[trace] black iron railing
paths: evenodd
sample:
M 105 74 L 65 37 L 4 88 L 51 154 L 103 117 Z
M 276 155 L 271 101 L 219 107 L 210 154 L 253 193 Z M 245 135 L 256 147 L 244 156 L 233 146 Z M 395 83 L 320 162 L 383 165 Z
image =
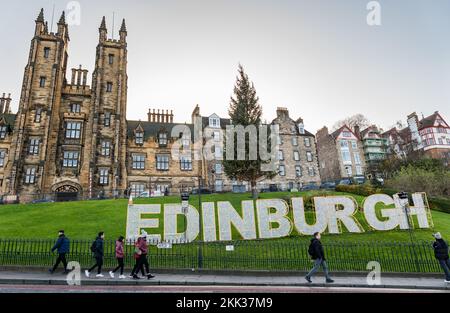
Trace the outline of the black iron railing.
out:
M 173 241 L 166 245 L 157 246 L 159 242 L 151 241 L 148 258 L 152 269 L 197 269 L 201 263 L 202 269 L 215 270 L 254 270 L 289 271 L 305 271 L 311 268 L 311 260 L 307 252 L 309 241 L 301 238 L 288 238 L 283 240 L 256 240 L 250 241 L 244 240 L 225 242 L 200 242 L 182 243 L 178 241 Z M 376 261 L 380 263 L 382 272 L 440 272 L 439 264 L 435 261 L 431 242 L 420 241 L 413 244 L 408 242 L 325 242 L 324 247 L 329 267 L 334 271 L 367 271 L 367 264 L 371 261 Z M 0 239 L 0 267 L 16 266 L 47 267 L 51 266 L 57 254 L 49 252 L 56 241 L 47 239 Z M 92 240 L 70 240 L 70 252 L 67 256 L 68 261 L 78 261 L 83 268 L 92 265 L 94 260 L 90 251 Z M 115 267 L 115 242 L 106 240 L 104 244 L 104 268 L 110 268 Z M 135 261 L 133 256 L 134 250 L 133 241 L 125 245 L 125 263 L 128 269 Z M 200 244 L 202 248 L 202 255 L 198 254 Z

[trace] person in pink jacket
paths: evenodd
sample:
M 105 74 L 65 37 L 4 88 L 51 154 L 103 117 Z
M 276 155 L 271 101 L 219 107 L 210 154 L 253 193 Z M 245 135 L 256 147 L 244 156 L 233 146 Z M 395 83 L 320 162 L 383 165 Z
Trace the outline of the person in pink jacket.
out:
M 123 279 L 127 278 L 123 275 L 124 267 L 124 237 L 120 236 L 116 242 L 115 253 L 116 258 L 118 262 L 118 266 L 112 271 L 109 272 L 111 278 L 114 278 L 114 273 L 120 269 L 120 273 L 119 278 Z

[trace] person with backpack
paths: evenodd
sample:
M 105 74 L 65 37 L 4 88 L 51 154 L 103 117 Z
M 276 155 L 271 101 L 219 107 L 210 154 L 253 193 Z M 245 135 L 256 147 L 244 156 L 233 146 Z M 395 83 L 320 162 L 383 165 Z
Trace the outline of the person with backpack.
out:
M 113 270 L 109 272 L 111 278 L 114 278 L 114 273 L 118 270 L 120 269 L 120 273 L 119 278 L 124 280 L 125 276 L 123 275 L 124 267 L 124 242 L 123 244 L 124 237 L 120 236 L 116 242 L 115 251 L 115 255 L 118 262 L 118 266 Z
M 64 268 L 64 272 L 62 273 L 66 274 L 69 273 L 67 266 L 66 254 L 69 253 L 70 246 L 70 242 L 68 238 L 64 235 L 64 230 L 60 230 L 58 233 L 58 238 L 55 244 L 52 248 L 51 250 L 52 254 L 56 249 L 58 253 L 58 257 L 52 269 L 49 269 L 50 275 L 51 273 L 52 275 L 62 261 Z
M 308 253 L 314 261 L 314 265 L 311 270 L 305 277 L 308 283 L 312 283 L 312 277 L 318 270 L 321 266 L 324 271 L 326 279 L 326 283 L 331 283 L 335 282 L 330 277 L 328 269 L 322 244 L 320 240 L 322 235 L 318 232 L 316 232 L 311 240 L 311 242 L 308 249 Z
M 433 243 L 433 247 L 435 255 L 435 257 L 438 261 L 445 274 L 445 283 L 450 283 L 450 268 L 449 249 L 448 245 L 443 239 L 440 233 L 439 232 L 435 234 L 433 234 L 434 239 L 435 237 L 435 242 Z
M 85 270 L 85 274 L 89 279 L 90 275 L 90 272 L 96 268 L 97 266 L 97 273 L 96 277 L 100 278 L 105 276 L 101 274 L 102 264 L 103 266 L 104 246 L 104 232 L 99 232 L 97 237 L 95 241 L 92 243 L 91 247 L 91 251 L 94 255 L 96 262 L 89 270 Z

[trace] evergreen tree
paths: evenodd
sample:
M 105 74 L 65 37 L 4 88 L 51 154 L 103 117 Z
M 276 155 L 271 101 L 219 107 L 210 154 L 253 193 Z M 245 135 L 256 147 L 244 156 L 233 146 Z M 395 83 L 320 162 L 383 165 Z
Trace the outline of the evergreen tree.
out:
M 238 74 L 234 90 L 234 94 L 230 100 L 229 115 L 234 126 L 240 125 L 246 127 L 250 125 L 255 125 L 257 132 L 257 145 L 259 145 L 260 131 L 259 126 L 261 125 L 262 109 L 253 83 L 249 81 L 248 75 L 244 71 L 242 65 L 239 65 Z M 226 152 L 226 143 L 225 141 L 224 158 L 223 164 L 224 170 L 228 177 L 241 181 L 245 181 L 250 183 L 252 190 L 253 197 L 256 199 L 258 195 L 256 185 L 258 181 L 267 178 L 271 178 L 277 173 L 260 170 L 262 165 L 271 161 L 263 161 L 259 153 L 259 147 L 257 147 L 257 157 L 255 161 L 250 158 L 250 145 L 249 134 L 246 134 L 245 141 L 245 160 L 238 160 L 237 156 L 238 152 L 237 145 L 237 134 L 234 134 L 234 159 L 227 161 Z M 270 141 L 270 133 L 268 130 L 267 143 L 269 153 L 271 148 Z

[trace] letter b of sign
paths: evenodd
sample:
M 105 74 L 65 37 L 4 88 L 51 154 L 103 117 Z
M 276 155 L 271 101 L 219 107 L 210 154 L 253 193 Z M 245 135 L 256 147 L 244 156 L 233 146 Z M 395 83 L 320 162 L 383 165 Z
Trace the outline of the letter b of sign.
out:
M 381 24 L 381 6 L 379 2 L 377 1 L 370 1 L 367 5 L 366 9 L 370 11 L 367 15 L 367 24 L 370 26 L 380 26 Z

